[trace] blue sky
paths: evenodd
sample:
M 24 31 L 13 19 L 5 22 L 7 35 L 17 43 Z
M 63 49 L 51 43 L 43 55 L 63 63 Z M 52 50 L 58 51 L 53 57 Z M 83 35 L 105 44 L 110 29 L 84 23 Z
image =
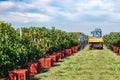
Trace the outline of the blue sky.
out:
M 95 29 L 93 28 L 100 28 L 103 30 L 103 34 L 106 34 L 110 32 L 120 32 L 120 1 L 118 0 L 0 0 L 0 20 L 11 23 L 13 27 L 18 28 L 16 27 L 27 26 L 25 27 L 34 26 L 45 26 L 48 28 L 52 28 L 50 27 L 54 26 L 58 29 L 60 29 L 66 31 L 79 32 L 83 32 L 87 34 L 90 34 L 91 31 Z

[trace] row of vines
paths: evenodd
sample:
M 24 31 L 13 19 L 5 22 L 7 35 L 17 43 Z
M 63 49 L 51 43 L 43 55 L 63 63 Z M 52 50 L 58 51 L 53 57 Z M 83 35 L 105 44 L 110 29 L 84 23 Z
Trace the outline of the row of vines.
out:
M 16 29 L 12 27 L 10 23 L 6 23 L 2 21 L 0 21 L 0 77 L 6 77 L 9 71 L 16 68 L 21 68 L 25 63 L 35 61 L 40 58 L 44 57 L 49 54 L 52 54 L 52 52 L 65 49 L 79 44 L 78 40 L 79 34 L 78 32 L 67 32 L 56 29 L 53 27 L 50 29 L 48 29 L 44 27 L 33 27 L 25 28 L 27 27 L 18 28 Z
M 104 40 L 104 42 L 110 49 L 111 44 L 112 45 L 120 47 L 120 32 L 112 32 L 109 34 L 107 34 L 103 36 Z

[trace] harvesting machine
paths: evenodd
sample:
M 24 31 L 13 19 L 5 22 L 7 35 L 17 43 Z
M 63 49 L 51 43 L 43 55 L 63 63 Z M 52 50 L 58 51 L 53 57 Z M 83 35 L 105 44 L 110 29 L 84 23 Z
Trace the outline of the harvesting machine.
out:
M 103 41 L 102 34 L 102 30 L 98 28 L 95 29 L 95 30 L 91 32 L 92 36 L 93 37 L 89 37 L 88 41 L 89 47 L 90 49 L 94 48 L 98 48 L 103 49 Z

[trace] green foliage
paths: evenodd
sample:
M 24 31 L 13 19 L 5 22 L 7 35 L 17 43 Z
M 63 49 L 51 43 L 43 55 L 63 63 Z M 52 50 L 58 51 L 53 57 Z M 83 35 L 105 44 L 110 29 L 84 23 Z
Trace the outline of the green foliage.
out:
M 16 67 L 17 62 L 19 57 L 17 53 L 16 55 L 14 52 L 15 50 L 14 49 L 15 47 L 14 46 L 17 40 L 16 37 L 15 33 L 16 35 L 16 32 L 12 26 L 11 28 L 11 24 L 3 22 L 4 21 L 0 21 L 0 70 L 1 68 L 0 73 L 0 77 L 6 75 L 7 75 L 8 71 Z
M 109 34 L 107 34 L 103 36 L 105 44 L 106 44 L 109 48 L 111 44 L 112 45 L 119 46 L 120 48 L 120 32 L 112 32 Z
M 31 27 L 27 28 L 25 27 L 14 29 L 11 25 L 11 24 L 0 21 L 0 77 L 6 77 L 9 71 L 16 68 L 21 68 L 22 66 L 23 65 L 28 62 L 37 61 L 39 58 L 44 57 L 48 54 L 52 54 L 55 51 L 62 50 L 79 44 L 78 40 L 79 34 L 78 32 L 67 32 L 56 29 L 53 27 L 50 29 L 48 29 L 44 27 Z M 21 35 L 20 33 L 21 31 Z

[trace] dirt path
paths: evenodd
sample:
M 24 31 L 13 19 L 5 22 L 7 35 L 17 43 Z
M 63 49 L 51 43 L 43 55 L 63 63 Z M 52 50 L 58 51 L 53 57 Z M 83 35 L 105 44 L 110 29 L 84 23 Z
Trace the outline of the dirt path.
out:
M 59 61 L 56 65 L 58 66 L 55 66 L 49 69 L 47 72 L 38 74 L 34 76 L 34 79 L 32 77 L 31 80 L 119 80 L 120 80 L 120 56 L 119 56 L 115 53 L 113 53 L 113 52 L 109 50 L 108 50 L 105 46 L 103 50 L 89 50 L 87 45 L 87 47 L 83 50 L 78 52 L 68 57 L 67 57 L 60 62 Z

